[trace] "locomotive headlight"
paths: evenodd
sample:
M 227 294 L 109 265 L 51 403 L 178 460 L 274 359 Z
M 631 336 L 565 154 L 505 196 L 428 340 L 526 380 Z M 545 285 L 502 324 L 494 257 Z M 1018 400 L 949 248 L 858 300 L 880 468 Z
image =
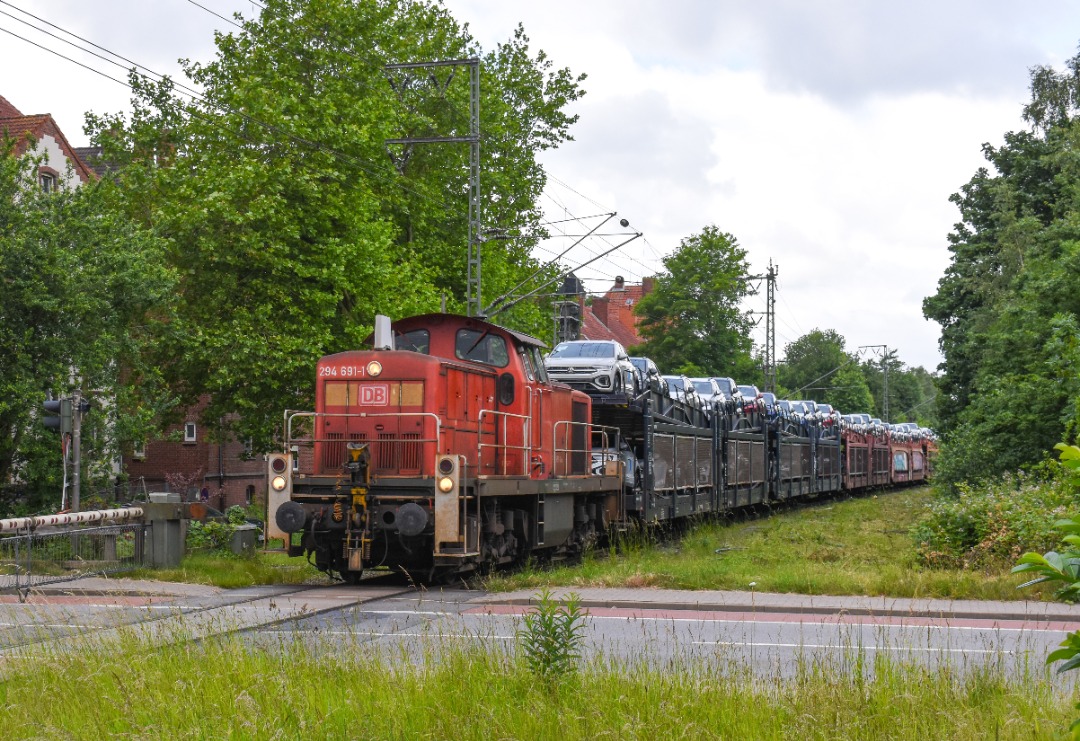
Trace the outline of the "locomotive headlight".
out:
M 273 477 L 271 481 L 271 485 L 274 490 L 279 492 L 284 490 L 287 485 L 286 477 L 279 475 Z
M 452 491 L 454 487 L 454 480 L 450 477 L 442 477 L 438 479 L 437 485 L 439 490 L 444 493 L 448 493 Z
M 378 361 L 372 361 L 367 364 L 366 369 L 367 373 L 369 377 L 376 377 L 380 375 L 383 369 L 381 363 Z

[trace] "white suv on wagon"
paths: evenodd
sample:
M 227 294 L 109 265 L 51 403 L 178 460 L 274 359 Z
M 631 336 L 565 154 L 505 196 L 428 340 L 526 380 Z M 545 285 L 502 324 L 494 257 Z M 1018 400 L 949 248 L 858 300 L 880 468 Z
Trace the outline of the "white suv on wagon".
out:
M 582 340 L 559 343 L 545 359 L 545 366 L 550 377 L 555 380 L 591 393 L 613 394 L 618 393 L 636 393 L 636 373 L 626 351 L 619 342 L 608 340 Z

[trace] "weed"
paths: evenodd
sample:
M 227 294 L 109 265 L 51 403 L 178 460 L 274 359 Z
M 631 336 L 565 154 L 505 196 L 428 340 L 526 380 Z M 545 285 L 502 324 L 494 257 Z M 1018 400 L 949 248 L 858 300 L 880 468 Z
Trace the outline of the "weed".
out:
M 586 615 L 576 594 L 569 594 L 565 605 L 558 603 L 552 596 L 549 590 L 545 589 L 540 596 L 539 602 L 535 610 L 526 614 L 521 628 L 516 635 L 527 667 L 531 673 L 548 682 L 554 682 L 576 670 L 584 637 L 585 619 Z

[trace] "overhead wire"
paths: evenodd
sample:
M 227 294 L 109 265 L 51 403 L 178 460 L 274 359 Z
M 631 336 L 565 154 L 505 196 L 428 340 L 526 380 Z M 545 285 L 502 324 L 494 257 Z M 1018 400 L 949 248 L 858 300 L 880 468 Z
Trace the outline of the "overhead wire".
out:
M 621 257 L 640 266 L 644 269 L 638 277 L 643 277 L 650 273 L 655 273 L 655 269 L 638 260 L 631 255 L 622 253 Z M 545 190 L 543 195 L 550 200 L 567 213 L 571 213 L 569 209 L 565 204 L 560 202 L 553 194 Z M 583 244 L 582 249 L 592 258 L 598 258 L 598 251 L 594 251 L 590 245 Z M 597 235 L 597 239 L 603 242 L 609 247 L 613 244 L 608 240 L 606 235 Z M 613 263 L 613 259 L 607 258 L 603 262 Z M 625 268 L 625 265 L 619 265 L 618 268 Z M 561 183 L 557 178 L 552 178 Z M 571 188 L 572 192 L 578 193 Z M 625 272 L 625 270 L 621 270 L 618 272 Z
M 319 142 L 308 139 L 261 120 L 227 105 L 213 101 L 191 88 L 149 68 L 22 9 L 6 0 L 0 0 L 0 4 L 13 9 L 128 63 L 156 78 L 155 82 L 167 80 L 193 103 L 198 102 L 218 111 L 235 115 L 248 122 L 280 135 L 297 144 L 328 154 L 356 167 L 389 185 L 441 207 L 448 212 L 464 215 L 464 210 L 446 201 L 441 201 L 391 178 L 373 164 Z M 111 76 L 97 69 L 0 26 L 1 31 L 116 83 L 135 90 L 131 83 Z M 121 64 L 18 18 L 0 10 L 3 15 L 113 65 L 124 68 Z M 187 114 L 252 143 L 261 143 L 242 133 L 185 106 Z

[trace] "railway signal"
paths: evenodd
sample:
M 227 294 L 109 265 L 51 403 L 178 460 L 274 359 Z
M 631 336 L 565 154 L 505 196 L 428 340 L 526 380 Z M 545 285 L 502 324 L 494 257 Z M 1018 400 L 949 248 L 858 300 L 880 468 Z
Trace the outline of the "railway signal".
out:
M 48 399 L 42 404 L 46 414 L 43 418 L 43 424 L 48 429 L 58 432 L 63 435 L 71 434 L 72 430 L 73 410 L 73 405 L 71 397 L 61 399 Z
M 72 396 L 59 399 L 47 399 L 42 403 L 45 414 L 42 419 L 45 428 L 59 432 L 66 446 L 66 436 L 71 435 L 72 476 L 72 495 L 70 509 L 75 512 L 79 511 L 79 497 L 81 458 L 80 442 L 82 417 L 91 407 L 91 402 L 83 396 L 77 388 Z M 65 452 L 65 469 L 67 464 Z

